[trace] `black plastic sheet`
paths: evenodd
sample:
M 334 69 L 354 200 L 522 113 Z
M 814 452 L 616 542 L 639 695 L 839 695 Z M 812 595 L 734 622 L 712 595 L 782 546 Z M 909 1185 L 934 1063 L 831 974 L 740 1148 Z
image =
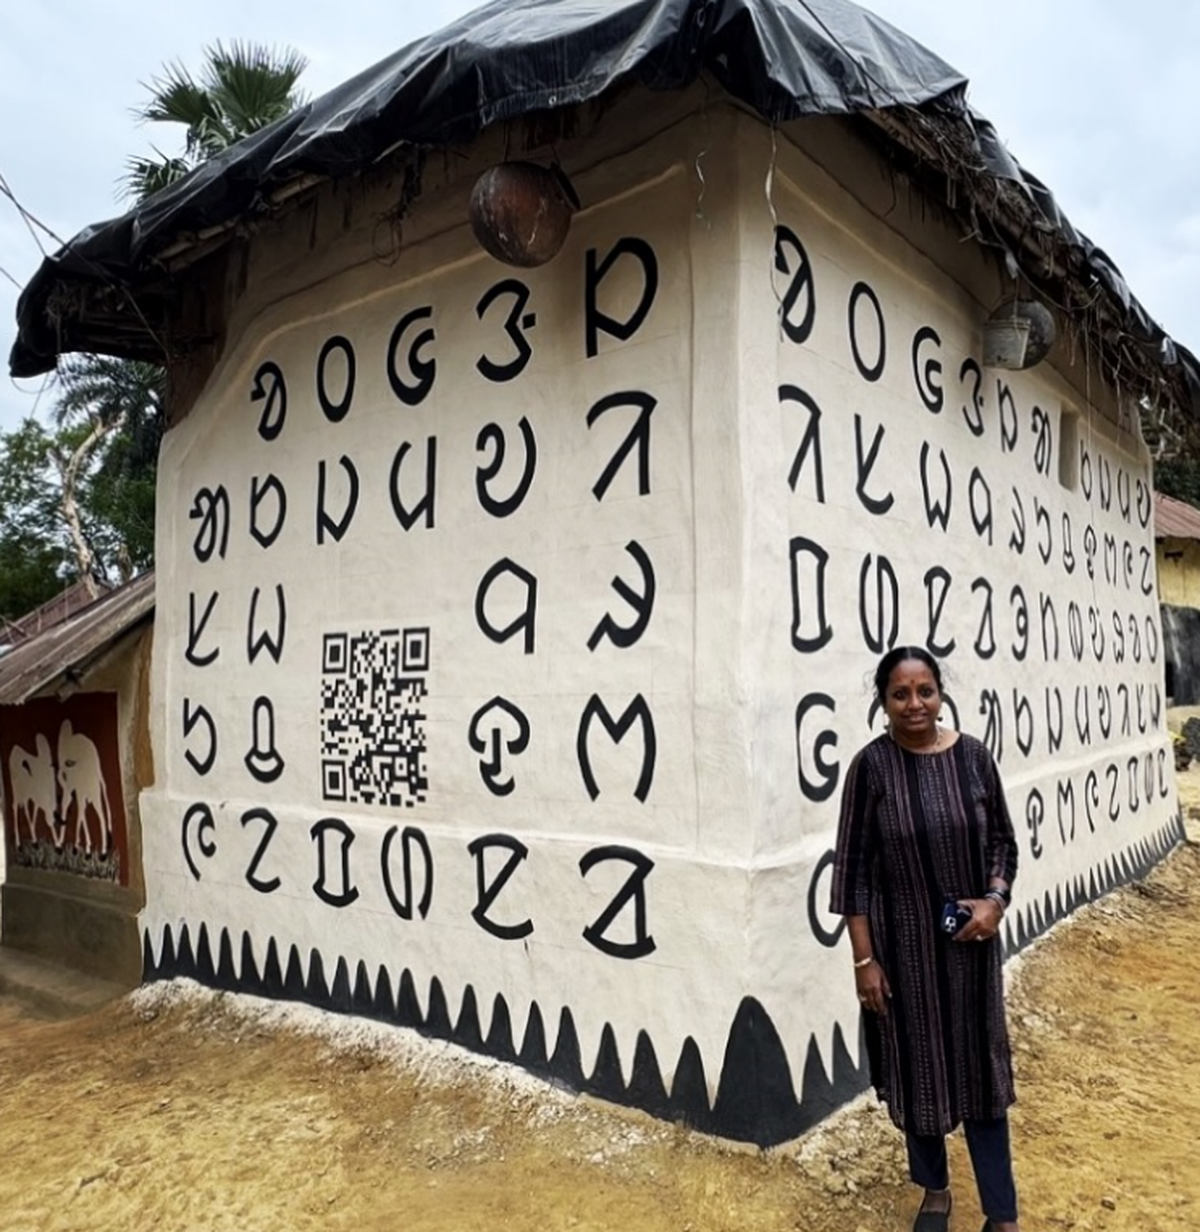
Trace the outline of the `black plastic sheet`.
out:
M 977 158 L 991 175 L 1016 183 L 1051 227 L 1080 251 L 1083 272 L 1115 301 L 1126 329 L 1162 367 L 1181 368 L 1193 412 L 1200 406 L 1200 365 L 1149 318 L 1107 256 L 1071 228 L 1048 190 L 1015 162 L 986 120 L 965 107 L 966 78 L 909 37 L 848 0 L 497 0 L 398 52 L 258 134 L 248 138 L 118 219 L 88 227 L 42 264 L 18 302 L 18 336 L 9 359 L 12 375 L 25 378 L 51 370 L 63 350 L 102 349 L 103 326 L 48 311 L 51 302 L 70 303 L 73 288 L 103 286 L 126 291 L 122 329 L 136 331 L 145 305 L 136 302 L 139 290 L 155 275 L 151 260 L 176 240 L 260 213 L 269 194 L 306 175 L 337 178 L 358 172 L 398 146 L 429 148 L 465 143 L 490 124 L 593 99 L 622 84 L 638 82 L 653 90 L 680 90 L 705 72 L 768 121 L 899 107 L 926 107 L 952 113 L 973 131 Z

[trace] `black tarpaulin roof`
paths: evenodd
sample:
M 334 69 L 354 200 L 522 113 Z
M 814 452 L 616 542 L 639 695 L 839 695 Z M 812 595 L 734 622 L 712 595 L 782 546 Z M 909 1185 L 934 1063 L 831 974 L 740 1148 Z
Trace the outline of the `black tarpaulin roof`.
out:
M 399 146 L 432 148 L 465 142 L 490 124 L 591 100 L 619 85 L 636 82 L 655 90 L 681 89 L 705 73 L 768 121 L 782 122 L 806 115 L 922 109 L 952 119 L 969 133 L 969 153 L 979 173 L 1015 184 L 1040 224 L 1071 250 L 1071 275 L 1086 289 L 1100 287 L 1121 332 L 1137 346 L 1143 360 L 1189 411 L 1200 411 L 1200 370 L 1191 354 L 1168 338 L 1132 296 L 1115 266 L 1063 218 L 1050 192 L 1012 159 L 986 121 L 965 109 L 966 78 L 906 35 L 848 0 L 497 0 L 393 55 L 209 162 L 183 181 L 113 220 L 87 228 L 41 265 L 21 297 L 10 367 L 13 376 L 34 376 L 54 368 L 58 354 L 76 349 L 161 359 L 153 334 L 162 323 L 165 275 L 154 259 L 174 244 L 264 212 L 272 195 L 308 177 L 339 178 L 359 172 Z

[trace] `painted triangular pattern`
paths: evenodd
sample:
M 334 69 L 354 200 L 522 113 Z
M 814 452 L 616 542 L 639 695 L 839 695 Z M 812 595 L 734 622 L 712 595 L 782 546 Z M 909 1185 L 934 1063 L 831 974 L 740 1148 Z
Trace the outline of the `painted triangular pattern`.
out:
M 498 993 L 494 999 L 491 1023 L 483 1049 L 487 1054 L 509 1062 L 516 1062 L 517 1055 L 513 1040 L 511 1017 L 507 1001 Z

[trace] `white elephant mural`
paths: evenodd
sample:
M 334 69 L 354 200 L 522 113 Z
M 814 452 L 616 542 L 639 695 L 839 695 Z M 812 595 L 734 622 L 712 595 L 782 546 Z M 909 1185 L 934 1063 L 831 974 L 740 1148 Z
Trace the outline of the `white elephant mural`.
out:
M 7 850 L 10 863 L 41 871 L 60 872 L 128 884 L 128 839 L 121 780 L 116 695 L 98 692 L 77 694 L 68 699 L 36 698 L 5 708 L 0 723 L 0 765 L 4 778 Z
M 29 844 L 38 841 L 38 823 L 48 830 L 56 846 L 61 846 L 63 835 L 58 823 L 58 790 L 53 752 L 46 736 L 38 732 L 35 741 L 36 753 L 20 745 L 14 745 L 9 754 L 9 769 L 12 793 L 10 798 L 14 830 L 19 844 L 23 822 Z
M 93 849 L 91 830 L 86 821 L 89 808 L 99 822 L 101 855 L 108 855 L 112 836 L 112 817 L 98 750 L 94 742 L 84 734 L 75 732 L 69 720 L 62 723 L 58 738 L 57 775 L 62 791 L 62 814 L 64 829 L 71 809 L 75 809 L 74 846 L 90 853 Z

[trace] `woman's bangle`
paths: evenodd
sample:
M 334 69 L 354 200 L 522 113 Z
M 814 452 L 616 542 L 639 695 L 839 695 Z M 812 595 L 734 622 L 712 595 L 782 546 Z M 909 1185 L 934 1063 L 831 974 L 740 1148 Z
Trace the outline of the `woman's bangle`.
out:
M 862 969 L 874 962 L 873 955 L 869 955 L 864 958 L 853 962 L 853 967 L 856 969 Z
M 987 891 L 984 895 L 985 899 L 989 899 L 997 903 L 1001 907 L 1002 915 L 1007 908 L 1010 899 L 1005 892 L 999 889 L 994 888 Z

